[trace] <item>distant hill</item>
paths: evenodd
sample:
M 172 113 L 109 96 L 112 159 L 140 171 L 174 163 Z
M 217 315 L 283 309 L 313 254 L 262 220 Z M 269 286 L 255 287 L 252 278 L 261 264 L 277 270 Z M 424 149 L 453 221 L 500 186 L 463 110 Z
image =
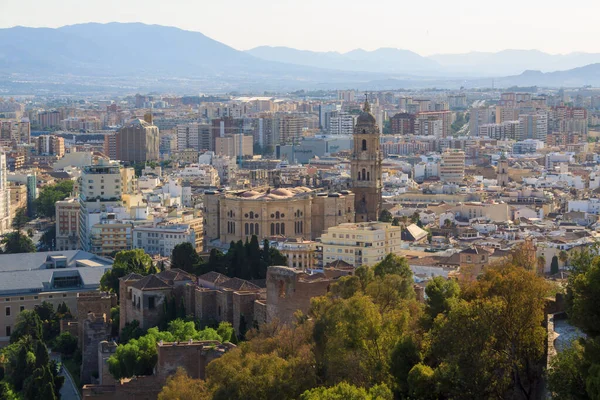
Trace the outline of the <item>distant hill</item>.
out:
M 411 51 L 391 48 L 382 48 L 372 51 L 357 49 L 346 53 L 332 52 L 319 52 L 293 49 L 288 47 L 281 47 L 261 46 L 245 51 L 250 55 L 266 60 L 322 68 L 349 71 L 366 71 L 384 73 L 395 73 L 421 75 L 430 75 L 440 73 L 442 69 L 437 62 L 421 56 Z
M 600 63 L 596 63 L 585 66 L 563 71 L 550 72 L 544 73 L 540 71 L 526 71 L 518 75 L 499 78 L 495 81 L 498 87 L 523 86 L 567 87 L 580 87 L 588 85 L 596 87 L 600 87 Z
M 33 71 L 94 74 L 137 74 L 176 73 L 196 75 L 206 73 L 217 73 L 238 68 L 243 68 L 248 71 L 259 70 L 264 66 L 264 62 L 207 37 L 199 32 L 185 31 L 177 28 L 135 23 L 111 23 L 105 24 L 88 23 L 68 26 L 57 29 L 18 27 L 0 30 L 0 69 L 24 72 Z
M 486 52 L 473 52 L 461 54 L 443 54 L 433 55 L 429 58 L 439 63 L 448 73 L 456 72 L 475 74 L 481 76 L 497 76 L 518 74 L 528 70 L 538 70 L 542 72 L 548 72 L 566 70 L 600 62 L 600 54 L 594 53 L 573 53 L 562 55 L 555 55 L 542 52 L 538 50 L 505 50 L 496 53 Z

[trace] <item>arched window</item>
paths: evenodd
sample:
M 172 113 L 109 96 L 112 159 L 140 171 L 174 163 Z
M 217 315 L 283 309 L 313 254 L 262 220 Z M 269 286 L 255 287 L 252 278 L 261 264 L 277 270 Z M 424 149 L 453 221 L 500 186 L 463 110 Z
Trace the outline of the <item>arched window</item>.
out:
M 285 223 L 281 223 L 281 234 L 284 235 L 285 235 Z
M 271 234 L 272 236 L 275 235 L 275 224 L 273 223 L 271 223 Z
M 254 235 L 254 224 L 252 223 L 250 223 L 250 235 Z
M 340 210 L 338 210 L 338 216 L 341 216 L 342 215 L 342 211 Z
M 362 151 L 366 151 L 367 149 L 367 143 L 366 139 L 363 139 L 362 142 Z
M 280 214 L 278 210 L 275 214 L 275 218 L 278 219 L 280 218 Z
M 254 218 L 254 214 L 252 210 L 249 214 L 251 220 L 252 219 Z
M 362 170 L 362 180 L 365 180 L 366 178 L 366 170 L 364 167 Z
M 370 181 L 370 172 L 367 172 L 367 181 Z
M 359 180 L 360 182 L 361 178 L 361 172 L 359 171 L 358 173 L 357 180 Z
M 257 223 L 255 223 L 255 235 L 257 235 L 258 237 L 259 233 L 259 224 Z
M 303 233 L 303 221 L 300 221 L 300 233 Z
M 235 222 L 232 222 L 232 230 L 233 232 L 231 233 L 235 234 L 236 232 L 236 226 Z
M 280 225 L 281 224 L 277 223 L 275 225 L 275 231 L 278 236 L 280 233 Z
M 245 223 L 245 235 L 248 235 L 249 233 L 249 228 L 248 223 Z

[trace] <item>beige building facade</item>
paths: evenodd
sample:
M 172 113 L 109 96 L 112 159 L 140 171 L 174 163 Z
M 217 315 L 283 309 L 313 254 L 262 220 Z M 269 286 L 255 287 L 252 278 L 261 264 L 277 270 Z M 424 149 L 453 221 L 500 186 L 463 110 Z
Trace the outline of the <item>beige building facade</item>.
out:
M 440 181 L 448 183 L 453 183 L 457 184 L 463 182 L 465 175 L 465 155 L 464 151 L 454 149 L 450 149 L 442 153 L 440 168 Z
M 253 234 L 261 240 L 268 238 L 297 238 L 316 239 L 326 229 L 341 223 L 354 221 L 354 193 L 347 191 L 336 193 L 318 193 L 314 190 L 304 187 L 274 189 L 266 187 L 251 190 L 224 192 L 207 192 L 205 196 L 206 241 L 207 246 L 216 241 L 222 244 L 228 244 L 233 241 L 250 239 Z
M 329 228 L 321 237 L 323 257 L 323 264 L 325 265 L 338 260 L 342 260 L 356 267 L 363 265 L 373 265 L 382 260 L 386 255 L 391 253 L 400 255 L 401 247 L 401 227 L 381 222 L 367 222 L 365 223 L 345 223 Z

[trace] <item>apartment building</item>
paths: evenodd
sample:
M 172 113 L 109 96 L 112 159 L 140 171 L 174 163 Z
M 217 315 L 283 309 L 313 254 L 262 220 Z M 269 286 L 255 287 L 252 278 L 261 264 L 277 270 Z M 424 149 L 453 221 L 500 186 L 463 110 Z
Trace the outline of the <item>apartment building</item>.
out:
M 39 155 L 52 155 L 56 156 L 60 158 L 65 155 L 65 151 L 64 138 L 53 135 L 40 135 L 36 140 L 37 144 L 36 148 Z
M 116 155 L 118 160 L 134 163 L 139 162 L 154 161 L 160 159 L 159 146 L 160 148 L 159 132 L 158 128 L 152 124 L 152 117 L 146 117 L 147 121 L 140 119 L 135 119 L 121 128 L 116 135 Z
M 79 201 L 75 198 L 69 198 L 55 203 L 56 217 L 55 226 L 56 224 L 56 239 L 55 248 L 58 250 L 75 250 L 79 248 L 79 220 L 80 206 Z
M 460 183 L 464 180 L 465 172 L 465 152 L 460 150 L 450 149 L 442 153 L 440 167 L 440 181 L 448 183 Z
M 399 254 L 401 247 L 401 227 L 381 222 L 365 222 L 363 223 L 345 223 L 329 228 L 321 237 L 323 257 L 322 255 L 324 265 L 328 264 L 337 260 L 342 260 L 356 267 L 363 265 L 373 265 L 380 261 L 389 253 Z
M 133 232 L 133 239 L 134 248 L 138 248 L 142 249 L 147 253 L 151 255 L 158 255 L 170 257 L 175 246 L 187 242 L 196 247 L 195 231 L 187 224 L 156 224 L 154 225 L 143 225 L 134 227 Z
M 80 180 L 80 189 L 79 202 L 80 206 L 79 237 L 81 248 L 86 251 L 91 251 L 91 230 L 92 226 L 99 222 L 101 214 L 105 213 L 115 207 L 120 207 L 123 190 L 123 186 L 120 166 L 115 163 L 111 163 L 107 164 L 102 161 L 97 165 L 87 166 L 83 168 Z
M 238 134 L 233 134 L 222 137 L 217 137 L 215 141 L 215 152 L 217 155 L 234 157 L 236 158 L 240 157 L 253 156 L 253 137 L 248 135 Z

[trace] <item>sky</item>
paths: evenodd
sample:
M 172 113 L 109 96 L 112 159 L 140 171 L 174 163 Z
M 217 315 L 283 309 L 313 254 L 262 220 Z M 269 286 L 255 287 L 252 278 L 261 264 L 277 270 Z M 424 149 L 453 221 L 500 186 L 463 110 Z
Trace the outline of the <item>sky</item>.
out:
M 33 27 L 56 27 L 87 22 L 139 22 L 179 27 L 188 30 L 197 31 L 237 49 L 244 50 L 263 45 L 284 46 L 307 50 L 344 52 L 359 48 L 370 50 L 382 47 L 390 47 L 411 50 L 423 55 L 477 51 L 498 51 L 506 49 L 538 49 L 549 53 L 600 52 L 600 25 L 596 22 L 600 9 L 600 0 L 563 1 L 553 0 L 506 0 L 493 2 L 482 0 L 369 0 L 151 0 L 0 0 L 0 29 L 19 25 Z

